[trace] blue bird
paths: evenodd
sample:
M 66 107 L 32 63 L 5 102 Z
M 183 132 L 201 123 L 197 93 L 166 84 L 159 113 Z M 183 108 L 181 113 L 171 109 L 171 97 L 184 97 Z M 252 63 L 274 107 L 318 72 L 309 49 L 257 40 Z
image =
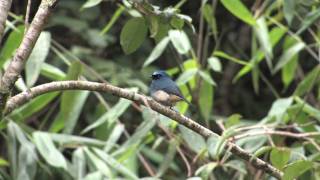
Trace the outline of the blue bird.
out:
M 168 106 L 171 108 L 178 102 L 180 101 L 184 101 L 190 105 L 191 105 L 182 94 L 180 90 L 176 84 L 171 78 L 165 71 L 156 71 L 151 75 L 152 81 L 150 87 L 150 94 L 152 98 L 163 105 Z

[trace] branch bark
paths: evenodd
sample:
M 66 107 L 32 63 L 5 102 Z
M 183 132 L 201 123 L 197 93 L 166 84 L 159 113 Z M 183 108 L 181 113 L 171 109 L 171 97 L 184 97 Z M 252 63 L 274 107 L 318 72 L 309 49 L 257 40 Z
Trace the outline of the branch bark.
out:
M 0 81 L 0 114 L 1 116 L 4 108 L 5 108 L 7 99 L 8 99 L 10 92 L 24 67 L 26 61 L 30 55 L 35 44 L 46 22 L 58 0 L 42 0 L 38 10 L 30 26 L 25 34 L 22 41 L 13 58 Z
M 13 97 L 8 100 L 5 112 L 6 116 L 15 109 L 36 97 L 46 93 L 55 91 L 72 90 L 84 90 L 104 92 L 123 98 L 124 98 L 144 104 L 144 102 L 147 102 L 149 107 L 155 111 L 168 117 L 196 132 L 208 139 L 210 136 L 214 136 L 218 137 L 219 135 L 204 127 L 199 124 L 195 121 L 189 118 L 158 103 L 150 98 L 140 94 L 121 88 L 108 84 L 92 82 L 84 81 L 60 81 L 40 85 L 32 88 L 28 91 L 23 92 Z M 283 173 L 268 163 L 260 159 L 255 157 L 240 147 L 233 143 L 229 141 L 227 141 L 226 149 L 231 149 L 232 153 L 240 158 L 245 160 L 251 163 L 255 167 L 262 170 L 279 179 L 282 177 Z
M 0 0 L 0 43 L 1 45 L 2 38 L 4 33 L 6 20 L 7 20 L 8 13 L 10 9 L 12 2 L 12 0 Z

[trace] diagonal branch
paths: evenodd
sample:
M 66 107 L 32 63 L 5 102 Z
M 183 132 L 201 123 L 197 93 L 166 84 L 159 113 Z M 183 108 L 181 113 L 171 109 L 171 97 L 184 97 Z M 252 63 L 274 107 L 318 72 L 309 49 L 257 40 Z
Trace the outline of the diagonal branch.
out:
M 23 39 L 13 58 L 0 81 L 0 117 L 2 114 L 2 112 L 5 107 L 7 99 L 9 96 L 10 92 L 24 67 L 26 61 L 30 55 L 35 44 L 46 22 L 58 0 L 42 0 L 38 10 L 34 17 L 34 18 Z
M 10 9 L 12 2 L 12 0 L 0 0 L 0 43 L 1 45 L 2 38 L 4 33 L 6 20 L 7 20 L 8 13 Z
M 23 92 L 13 97 L 8 100 L 6 109 L 5 114 L 7 115 L 15 109 L 36 97 L 46 93 L 55 91 L 72 90 L 82 90 L 97 91 L 109 93 L 113 95 L 131 100 L 136 101 L 142 104 L 146 101 L 153 110 L 170 118 L 196 132 L 206 138 L 213 136 L 220 136 L 208 129 L 202 126 L 195 121 L 177 112 L 170 109 L 143 95 L 121 88 L 108 84 L 92 82 L 84 81 L 60 81 L 40 85 L 32 88 L 28 91 Z M 264 171 L 279 179 L 282 177 L 283 173 L 268 163 L 260 159 L 255 157 L 243 149 L 232 142 L 228 141 L 225 149 L 230 149 L 233 154 L 251 163 L 255 167 Z

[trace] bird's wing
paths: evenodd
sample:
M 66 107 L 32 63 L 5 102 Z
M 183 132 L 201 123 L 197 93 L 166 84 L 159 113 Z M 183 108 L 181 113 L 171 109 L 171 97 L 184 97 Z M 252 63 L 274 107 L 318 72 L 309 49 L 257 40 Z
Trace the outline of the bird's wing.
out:
M 167 83 L 165 87 L 163 87 L 163 90 L 168 93 L 171 94 L 173 94 L 177 96 L 183 98 L 181 99 L 185 99 L 177 85 L 176 85 L 174 81 L 171 81 Z

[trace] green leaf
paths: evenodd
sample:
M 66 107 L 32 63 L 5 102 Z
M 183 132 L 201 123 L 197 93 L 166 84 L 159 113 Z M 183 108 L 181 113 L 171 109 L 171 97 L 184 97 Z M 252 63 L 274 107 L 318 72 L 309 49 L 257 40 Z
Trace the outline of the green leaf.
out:
M 102 0 L 88 0 L 82 5 L 81 9 L 90 8 L 96 6 L 102 2 Z
M 64 133 L 71 134 L 76 125 L 80 115 L 83 107 L 89 94 L 89 91 L 77 91 L 73 90 L 71 91 L 64 91 L 62 94 L 60 105 L 60 111 L 56 118 L 51 126 L 51 132 L 57 132 L 61 130 L 62 128 Z M 71 80 L 77 80 L 81 73 L 81 71 L 82 67 L 80 62 L 76 61 L 74 61 L 71 65 L 67 75 L 66 79 Z
M 26 73 L 26 83 L 28 87 L 32 87 L 34 85 L 38 78 L 43 64 L 49 52 L 51 39 L 51 34 L 48 32 L 41 32 L 41 33 L 26 63 L 25 71 Z
M 47 134 L 50 136 L 53 141 L 61 145 L 75 144 L 91 146 L 102 146 L 106 145 L 106 142 L 98 140 L 98 139 L 91 138 L 87 137 L 83 137 L 79 136 L 66 134 L 50 133 L 45 133 Z M 46 132 L 42 132 L 44 133 Z
M 209 57 L 208 59 L 208 63 L 210 67 L 213 71 L 220 72 L 221 72 L 222 68 L 222 66 L 220 60 L 216 57 Z
M 308 73 L 302 81 L 303 82 L 300 82 L 294 93 L 294 95 L 298 96 L 302 96 L 308 92 L 313 88 L 316 82 L 318 82 L 320 73 L 320 69 L 317 65 L 312 71 Z
M 46 162 L 52 166 L 59 168 L 63 168 L 63 169 L 67 170 L 67 162 L 63 155 L 62 154 L 55 146 L 51 138 L 48 134 L 40 132 L 34 132 L 33 134 L 33 138 L 36 146 L 41 155 L 46 161 Z
M 209 25 L 212 31 L 215 38 L 217 38 L 218 32 L 217 28 L 216 19 L 211 5 L 207 4 L 205 4 L 202 8 L 202 12 L 204 17 L 206 21 Z
M 113 157 L 109 155 L 103 151 L 99 149 L 95 148 L 93 148 L 93 150 L 97 155 L 100 158 L 111 167 L 115 170 L 117 171 L 129 179 L 139 179 L 136 175 L 119 162 Z
M 237 81 L 237 80 L 251 71 L 253 67 L 256 67 L 256 63 L 257 64 L 263 60 L 265 56 L 263 52 L 262 51 L 258 51 L 256 54 L 256 58 L 253 58 L 250 63 L 246 63 L 246 65 L 241 69 L 233 80 L 233 82 Z M 272 47 L 273 47 L 279 42 L 286 32 L 287 31 L 281 28 L 275 27 L 270 31 L 269 36 Z
M 277 99 L 277 100 L 273 102 L 272 106 L 268 113 L 269 118 L 270 117 L 274 117 L 275 116 L 279 121 L 283 116 L 284 114 L 291 105 L 293 101 L 293 98 L 291 97 L 287 97 L 289 98 L 285 98 Z
M 302 161 L 298 161 L 291 163 L 286 167 L 284 171 L 284 175 L 282 179 L 285 180 L 292 180 L 298 177 L 308 170 L 312 168 L 313 163 L 309 161 L 300 160 Z
M 282 80 L 285 85 L 285 89 L 289 85 L 295 76 L 295 69 L 297 68 L 298 62 L 298 54 L 297 54 L 291 58 L 287 64 L 283 66 L 281 73 L 282 73 Z M 295 45 L 298 41 L 294 37 L 290 36 L 286 36 L 283 45 L 283 52 L 287 51 L 290 48 Z
M 131 103 L 131 101 L 126 99 L 121 98 L 115 106 L 114 106 L 108 111 L 104 114 L 97 120 L 93 123 L 84 129 L 81 133 L 86 133 L 91 130 L 101 125 L 105 122 L 108 121 L 110 125 L 111 124 L 123 114 L 130 105 Z
M 206 149 L 206 142 L 204 138 L 202 136 L 195 132 L 189 129 L 182 125 L 178 125 L 180 131 L 183 139 L 194 152 L 199 153 L 203 150 Z
M 170 30 L 168 34 L 169 34 L 169 37 L 173 45 L 178 52 L 178 53 L 183 54 L 184 54 L 188 53 L 191 48 L 191 45 L 189 40 L 188 37 L 184 31 L 180 30 Z
M 199 105 L 201 114 L 204 118 L 207 123 L 209 121 L 213 106 L 213 86 L 206 81 L 203 81 L 200 90 Z
M 224 6 L 229 11 L 234 15 L 243 21 L 247 23 L 252 26 L 257 24 L 256 23 L 256 22 L 250 11 L 247 8 L 241 1 L 242 0 L 221 0 L 221 2 Z
M 54 92 L 50 93 L 44 94 L 33 99 L 29 102 L 25 104 L 11 113 L 9 117 L 14 120 L 17 121 L 23 121 L 35 113 L 39 111 L 48 105 L 53 99 L 59 95 L 59 92 Z
M 125 7 L 124 6 L 120 6 L 113 15 L 111 19 L 102 30 L 100 33 L 100 35 L 104 35 L 104 34 L 108 33 L 108 32 L 114 24 L 118 19 L 125 9 Z
M 143 65 L 143 67 L 146 67 L 156 60 L 156 59 L 160 57 L 160 56 L 163 52 L 167 46 L 169 42 L 169 37 L 166 37 L 162 39 L 156 46 L 152 51 L 148 58 L 146 60 Z
M 144 41 L 147 35 L 147 32 L 148 28 L 144 19 L 145 18 L 137 17 L 135 18 L 133 18 L 126 22 L 126 23 L 122 29 L 120 36 L 120 43 L 124 52 L 127 54 L 130 54 L 137 50 L 142 44 Z
M 231 61 L 238 64 L 243 65 L 247 65 L 248 63 L 248 62 L 238 59 L 227 54 L 221 51 L 216 51 L 212 54 L 215 56 L 221 57 Z
M 153 113 L 155 112 L 147 108 L 144 108 L 143 111 L 143 118 L 144 120 L 136 129 L 133 135 L 122 145 L 122 149 L 127 149 L 128 147 L 138 145 L 143 139 L 151 130 L 156 124 L 156 118 L 157 114 Z
M 102 160 L 96 155 L 92 152 L 86 147 L 85 146 L 84 150 L 89 159 L 97 170 L 105 176 L 111 179 L 114 179 L 113 174 L 111 170 L 106 164 L 103 160 Z M 101 179 L 100 177 L 99 179 Z
M 20 25 L 13 31 L 9 34 L 9 36 L 4 44 L 1 49 L 2 49 L 0 55 L 0 67 L 3 68 L 4 63 L 10 58 L 12 57 L 15 51 L 19 46 L 23 38 L 24 34 L 24 25 Z
M 44 62 L 42 65 L 41 70 L 41 75 L 42 75 L 50 79 L 57 81 L 62 80 L 66 78 L 66 74 L 63 71 L 56 67 L 52 65 L 48 64 Z
M 281 68 L 293 59 L 293 57 L 294 57 L 302 50 L 305 46 L 305 44 L 301 42 L 298 42 L 284 52 L 280 58 L 278 62 L 273 71 L 273 73 L 274 73 L 278 72 Z
M 185 71 L 180 75 L 176 81 L 177 85 L 182 85 L 186 83 L 195 77 L 196 74 L 198 70 L 195 68 L 191 68 L 193 69 L 189 69 Z
M 216 86 L 216 83 L 215 82 L 211 77 L 209 73 L 201 70 L 198 71 L 199 74 L 202 78 L 203 79 L 210 84 L 214 86 Z
M 6 160 L 0 157 L 0 167 L 7 166 L 9 166 L 9 162 Z
M 70 175 L 71 173 L 75 179 L 84 179 L 85 176 L 87 172 L 86 171 L 86 160 L 84 150 L 82 147 L 79 147 L 73 152 L 72 157 L 72 167 L 74 168 L 69 168 Z
M 184 24 L 184 20 L 180 18 L 176 17 L 178 16 L 173 16 L 170 21 L 170 24 L 175 28 L 181 30 L 183 28 Z
M 239 160 L 231 160 L 224 164 L 224 167 L 228 167 L 235 170 L 240 173 L 245 175 L 246 173 L 247 175 L 247 169 L 246 171 L 247 166 L 243 161 Z
M 283 11 L 285 18 L 289 25 L 291 25 L 291 23 L 294 17 L 296 4 L 297 4 L 297 1 L 293 0 L 284 0 L 283 3 Z
M 320 8 L 318 8 L 307 14 L 307 16 L 303 18 L 302 24 L 299 30 L 298 30 L 296 34 L 298 34 L 298 35 L 305 31 L 310 26 L 318 19 L 320 18 Z
M 200 174 L 202 178 L 200 179 L 208 179 L 213 170 L 218 166 L 218 163 L 216 162 L 211 162 L 209 163 L 208 163 L 200 167 L 196 170 L 195 175 L 199 176 Z
M 265 55 L 267 62 L 268 65 L 271 70 L 272 67 L 272 58 L 273 54 L 272 51 L 272 47 L 269 36 L 268 29 L 266 22 L 264 17 L 260 17 L 257 21 L 257 25 L 254 29 L 256 33 L 260 44 Z
M 225 126 L 227 129 L 231 127 L 240 123 L 240 119 L 242 118 L 242 115 L 238 114 L 234 114 L 230 116 L 229 116 L 225 123 Z
M 175 157 L 176 151 L 176 147 L 177 149 L 178 144 L 175 139 L 171 139 L 169 143 L 169 146 L 167 152 L 165 153 L 165 157 L 163 159 L 162 163 L 161 163 L 158 171 L 156 175 L 156 177 L 160 177 L 164 175 L 169 168 L 171 163 L 172 163 Z
M 251 161 L 253 157 L 258 157 L 261 155 L 266 153 L 267 152 L 268 152 L 274 148 L 270 146 L 264 146 L 260 148 L 252 155 L 254 156 L 249 160 Z
M 283 169 L 285 165 L 286 165 L 289 160 L 291 152 L 290 149 L 286 148 L 283 148 L 275 147 L 271 150 L 270 157 L 271 163 L 277 168 L 281 170 L 282 169 Z

